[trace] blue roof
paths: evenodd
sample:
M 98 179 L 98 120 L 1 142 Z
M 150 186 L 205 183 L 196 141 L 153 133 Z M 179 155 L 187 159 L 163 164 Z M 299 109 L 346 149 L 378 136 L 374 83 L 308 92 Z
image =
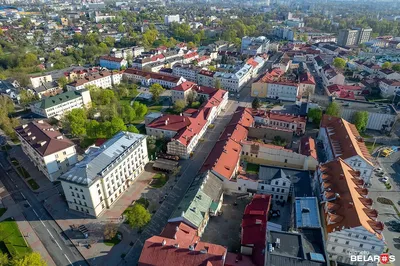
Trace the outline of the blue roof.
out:
M 321 262 L 325 262 L 325 259 L 323 255 L 319 253 L 308 253 L 310 254 L 310 258 L 311 260 Z
M 321 226 L 320 220 L 319 217 L 318 205 L 316 197 L 296 197 L 295 201 L 296 221 L 296 227 L 299 228 L 320 228 Z

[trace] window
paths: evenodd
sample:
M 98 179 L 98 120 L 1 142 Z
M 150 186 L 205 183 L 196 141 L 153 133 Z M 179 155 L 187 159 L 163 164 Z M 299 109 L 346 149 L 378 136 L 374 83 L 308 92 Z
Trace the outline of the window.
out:
M 283 186 L 286 186 L 286 182 L 283 182 Z
M 283 189 L 281 189 L 281 192 L 284 193 L 286 191 Z
M 80 189 L 80 192 L 83 192 L 83 189 Z
M 72 186 L 69 186 L 70 189 L 72 189 Z
M 334 251 L 336 247 L 334 246 L 330 249 L 333 251 Z
M 98 182 L 96 187 L 98 188 L 99 187 L 99 183 Z
M 99 196 L 101 194 L 101 190 L 99 188 L 98 193 Z
M 346 241 L 345 244 L 348 245 L 349 245 L 349 241 Z
M 275 198 L 278 199 L 279 197 L 279 195 L 275 195 Z
M 264 190 L 264 186 L 261 186 L 261 189 Z
M 100 198 L 100 202 L 103 201 L 102 195 Z
M 367 238 L 367 236 L 364 236 L 363 239 L 366 240 Z
M 275 188 L 270 189 L 272 190 L 273 193 L 275 190 Z
M 90 210 L 86 209 L 86 213 L 89 213 L 89 211 Z
M 283 196 L 280 196 L 280 199 L 283 200 Z
M 359 238 L 359 235 L 358 234 L 354 237 Z
M 278 187 L 276 191 L 279 192 L 280 192 L 280 189 Z
M 79 211 L 79 207 L 77 206 L 76 205 L 76 210 Z
M 363 246 L 363 244 L 360 244 L 360 248 L 364 247 Z
M 285 159 L 285 163 L 287 163 L 287 159 Z
M 375 248 L 375 246 L 372 246 L 371 249 L 374 250 Z
M 278 185 L 280 183 L 277 181 L 275 181 L 275 185 Z
M 351 237 L 351 233 L 350 234 L 349 232 L 348 237 Z
M 73 191 L 72 193 L 71 191 L 71 195 L 74 196 L 75 196 Z
M 334 239 L 334 242 L 337 243 L 338 241 L 338 239 Z
M 86 200 L 85 199 L 85 196 L 83 195 L 82 194 L 82 199 Z

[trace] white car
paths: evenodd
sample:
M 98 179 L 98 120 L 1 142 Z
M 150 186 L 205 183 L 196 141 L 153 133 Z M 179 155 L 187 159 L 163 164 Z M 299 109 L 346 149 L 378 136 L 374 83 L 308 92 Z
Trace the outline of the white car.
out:
M 388 182 L 389 178 L 390 177 L 384 176 L 386 177 L 382 177 L 381 181 L 384 183 Z

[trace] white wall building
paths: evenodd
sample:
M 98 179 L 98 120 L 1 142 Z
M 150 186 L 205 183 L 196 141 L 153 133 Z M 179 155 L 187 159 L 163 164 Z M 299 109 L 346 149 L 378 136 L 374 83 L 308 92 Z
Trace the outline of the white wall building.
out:
M 79 91 L 69 91 L 58 95 L 45 98 L 38 102 L 31 104 L 30 108 L 32 112 L 41 116 L 48 118 L 54 117 L 59 119 L 67 112 L 73 109 L 78 108 L 89 107 L 91 103 L 90 91 L 86 90 L 81 90 Z
M 379 82 L 379 86 L 382 97 L 386 98 L 390 97 L 394 97 L 394 95 L 400 92 L 400 80 L 396 80 L 384 79 Z
M 15 130 L 18 138 L 21 142 L 21 146 L 23 151 L 40 171 L 52 182 L 56 181 L 59 176 L 68 171 L 68 169 L 77 162 L 77 156 L 74 143 L 60 133 L 59 131 L 49 124 L 41 120 L 35 122 L 31 122 L 18 127 Z
M 148 161 L 147 147 L 145 135 L 138 134 L 127 132 L 120 132 L 99 147 L 90 147 L 83 160 L 79 162 L 76 166 L 59 178 L 61 182 L 68 205 L 70 209 L 91 215 L 97 217 L 101 215 L 106 209 L 110 209 L 129 187 L 133 185 L 133 181 L 144 171 L 144 168 Z
M 278 100 L 289 101 L 296 101 L 298 96 L 299 89 L 299 85 L 296 83 L 288 81 L 272 81 L 268 83 L 267 98 L 280 99 Z
M 30 81 L 32 85 L 33 88 L 35 88 L 39 87 L 44 83 L 52 82 L 53 80 L 51 75 L 43 75 L 39 76 L 36 76 L 30 77 Z
M 101 71 L 101 72 L 96 73 L 98 72 L 93 73 L 66 85 L 67 90 L 70 91 L 75 91 L 84 89 L 88 86 L 92 85 L 101 88 L 105 89 L 106 88 L 111 88 L 112 86 L 120 84 L 120 83 L 122 79 L 122 72 Z
M 165 15 L 164 18 L 164 24 L 167 25 L 172 23 L 175 22 L 179 23 L 180 22 L 180 18 L 179 14 L 175 15 Z
M 142 85 L 146 86 L 150 86 L 153 84 L 157 83 L 166 88 L 172 88 L 177 86 L 186 81 L 183 77 L 178 77 L 145 71 L 130 68 L 124 71 L 124 78 L 131 81 L 137 82 L 141 82 Z
M 197 83 L 197 74 L 200 72 L 201 68 L 191 65 L 185 65 L 177 64 L 172 67 L 173 71 L 173 75 L 178 77 L 182 77 L 189 81 Z

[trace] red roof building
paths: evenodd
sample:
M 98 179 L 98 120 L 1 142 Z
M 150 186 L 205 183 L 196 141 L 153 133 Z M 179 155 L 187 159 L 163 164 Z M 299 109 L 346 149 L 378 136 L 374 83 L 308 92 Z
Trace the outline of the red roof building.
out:
M 363 87 L 359 86 L 351 85 L 341 85 L 335 84 L 327 87 L 327 94 L 330 96 L 334 96 L 339 98 L 350 99 L 356 99 L 356 96 L 360 96 L 361 95 L 363 91 Z
M 241 234 L 241 253 L 244 254 L 250 253 L 252 258 L 253 263 L 258 266 L 264 266 L 266 249 L 267 239 L 267 222 L 270 206 L 271 199 L 271 195 L 263 195 L 255 194 L 251 202 L 246 206 L 241 225 L 242 229 Z

